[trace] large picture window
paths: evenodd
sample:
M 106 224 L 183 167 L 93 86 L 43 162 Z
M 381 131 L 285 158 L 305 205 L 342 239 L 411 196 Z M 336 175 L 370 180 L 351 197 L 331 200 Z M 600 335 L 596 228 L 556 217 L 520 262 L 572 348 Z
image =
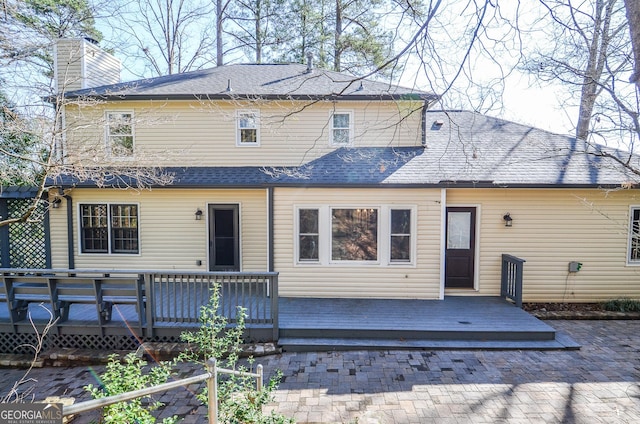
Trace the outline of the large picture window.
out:
M 138 214 L 138 206 L 133 204 L 81 204 L 80 208 L 81 236 L 81 253 L 111 253 L 134 254 L 139 253 Z
M 629 250 L 629 262 L 634 263 L 640 263 L 640 207 L 631 208 L 630 215 L 631 220 L 630 221 Z
M 106 130 L 107 134 L 106 138 L 107 150 L 111 156 L 120 157 L 128 157 L 133 155 L 134 149 L 133 112 L 125 112 L 107 111 L 106 116 L 107 126 Z
M 378 261 L 378 210 L 371 208 L 364 208 L 362 209 L 332 209 L 331 220 L 331 259 L 335 261 Z
M 306 266 L 320 265 L 325 266 L 349 266 L 354 263 L 358 266 L 415 266 L 416 236 L 416 206 L 389 206 L 381 205 L 364 207 L 319 205 L 309 206 L 296 206 L 294 211 L 295 245 L 294 261 L 297 265 Z

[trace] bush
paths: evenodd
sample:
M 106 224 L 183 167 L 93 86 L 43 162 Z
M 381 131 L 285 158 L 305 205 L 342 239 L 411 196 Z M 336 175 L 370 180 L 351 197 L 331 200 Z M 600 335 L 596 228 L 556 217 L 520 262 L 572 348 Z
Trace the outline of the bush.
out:
M 249 357 L 248 366 L 239 365 L 239 356 L 243 342 L 242 337 L 245 329 L 246 309 L 238 307 L 236 312 L 235 326 L 227 328 L 228 320 L 216 312 L 220 309 L 220 300 L 219 285 L 214 285 L 209 303 L 201 308 L 200 321 L 200 328 L 195 332 L 184 332 L 181 336 L 182 340 L 189 343 L 189 347 L 180 355 L 179 360 L 186 360 L 202 364 L 206 371 L 206 361 L 210 358 L 216 358 L 218 367 L 245 372 L 253 372 L 254 359 Z M 260 392 L 256 388 L 255 378 L 249 376 L 219 375 L 218 382 L 218 411 L 220 423 L 239 424 L 244 423 L 267 424 L 280 424 L 293 423 L 294 421 L 284 416 L 274 413 L 266 415 L 262 412 L 262 408 L 273 399 L 273 392 L 277 387 L 281 377 L 280 372 L 266 383 Z M 206 386 L 197 396 L 204 404 L 208 404 L 208 394 Z
M 85 387 L 91 394 L 94 399 L 98 399 L 145 388 L 167 382 L 170 375 L 170 364 L 164 363 L 151 367 L 148 373 L 144 374 L 143 370 L 147 364 L 143 359 L 137 357 L 135 353 L 128 353 L 122 363 L 117 355 L 111 355 L 105 371 L 101 376 L 101 386 L 89 385 Z M 150 413 L 164 405 L 160 402 L 155 401 L 149 396 L 104 407 L 102 413 L 102 422 L 115 424 L 126 423 L 149 424 L 156 423 L 156 418 Z M 171 424 L 178 421 L 177 417 L 163 419 L 163 424 Z
M 249 357 L 248 366 L 238 365 L 245 327 L 246 311 L 239 306 L 236 313 L 235 326 L 227 328 L 228 320 L 216 312 L 220 310 L 220 297 L 219 286 L 214 285 L 209 303 L 201 308 L 200 327 L 196 332 L 183 332 L 180 339 L 188 343 L 188 348 L 181 353 L 177 360 L 200 363 L 207 372 L 206 361 L 210 358 L 215 358 L 219 367 L 245 372 L 253 372 L 254 359 Z M 294 423 L 291 419 L 273 412 L 267 415 L 262 412 L 262 408 L 273 399 L 273 392 L 277 387 L 282 374 L 277 372 L 260 391 L 257 390 L 255 379 L 249 376 L 218 375 L 218 414 L 219 422 L 229 424 L 287 424 Z M 125 362 L 121 363 L 116 355 L 111 356 L 105 373 L 101 375 L 102 386 L 98 387 L 90 385 L 86 387 L 94 398 L 101 398 L 164 383 L 169 378 L 172 364 L 164 362 L 151 368 L 145 375 L 142 371 L 148 363 L 131 353 L 125 357 Z M 103 409 L 103 423 L 125 423 L 152 424 L 156 419 L 150 414 L 163 404 L 150 399 L 148 404 L 144 405 L 141 398 L 108 406 Z M 197 396 L 200 401 L 206 405 L 209 399 L 206 386 Z M 179 419 L 175 416 L 162 421 L 167 424 L 175 423 Z
M 627 298 L 622 298 L 620 299 L 615 299 L 607 301 L 602 303 L 603 309 L 608 311 L 625 312 L 640 312 L 640 300 L 636 300 Z

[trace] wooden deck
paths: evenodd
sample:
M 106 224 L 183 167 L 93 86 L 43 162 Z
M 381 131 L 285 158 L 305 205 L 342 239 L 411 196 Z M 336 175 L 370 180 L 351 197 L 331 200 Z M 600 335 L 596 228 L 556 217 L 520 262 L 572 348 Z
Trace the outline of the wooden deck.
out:
M 301 351 L 386 348 L 457 349 L 559 349 L 580 347 L 556 332 L 551 326 L 498 297 L 450 297 L 440 300 L 327 299 L 323 298 L 280 298 L 278 302 L 278 341 L 285 351 Z M 115 305 L 110 323 L 101 326 L 94 305 L 75 304 L 70 307 L 68 320 L 57 325 L 56 334 L 134 335 L 146 336 L 145 326 L 141 325 L 134 305 Z M 183 322 L 155 323 L 154 335 L 164 337 L 175 337 L 185 330 L 193 330 L 198 324 L 191 318 Z M 248 334 L 253 339 L 263 339 L 274 333 L 268 324 L 247 324 Z M 40 328 L 49 320 L 48 311 L 36 304 L 30 304 L 29 309 L 33 320 Z M 0 333 L 14 332 L 6 306 L 0 303 Z M 19 333 L 34 332 L 27 320 L 16 326 Z
M 397 300 L 280 298 L 280 342 L 285 350 L 292 351 L 365 348 L 399 348 L 462 349 L 478 348 L 489 349 L 552 349 L 579 348 L 574 342 L 559 334 L 549 325 L 499 297 L 457 297 L 451 296 L 441 300 Z

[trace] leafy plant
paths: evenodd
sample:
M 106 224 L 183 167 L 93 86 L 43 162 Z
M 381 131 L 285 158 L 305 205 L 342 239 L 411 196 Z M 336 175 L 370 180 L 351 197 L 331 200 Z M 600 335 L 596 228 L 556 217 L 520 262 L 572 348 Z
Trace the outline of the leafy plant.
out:
M 253 372 L 254 359 L 249 357 L 248 366 L 240 365 L 239 360 L 242 344 L 242 336 L 245 329 L 246 309 L 237 307 L 234 326 L 228 327 L 228 319 L 218 313 L 220 307 L 221 297 L 219 287 L 216 283 L 211 289 L 211 296 L 208 304 L 201 308 L 199 329 L 194 332 L 184 332 L 181 336 L 182 340 L 189 343 L 189 347 L 180 355 L 179 360 L 186 360 L 199 363 L 206 367 L 206 361 L 210 358 L 215 358 L 219 367 L 244 372 Z M 263 413 L 262 408 L 273 399 L 273 392 L 277 387 L 281 377 L 281 373 L 276 373 L 260 391 L 256 388 L 255 378 L 244 375 L 221 375 L 218 380 L 218 412 L 220 422 L 231 424 L 253 423 L 258 424 L 279 424 L 294 423 L 291 419 L 272 411 L 269 415 Z M 204 404 L 208 404 L 208 394 L 206 387 L 197 396 Z
M 627 298 L 621 298 L 619 299 L 614 299 L 603 302 L 602 306 L 605 310 L 609 311 L 626 312 L 640 312 L 640 300 L 638 300 Z
M 101 386 L 89 385 L 85 387 L 91 394 L 94 399 L 98 399 L 128 392 L 164 383 L 168 380 L 170 373 L 170 364 L 164 363 L 151 367 L 148 373 L 143 373 L 143 369 L 148 365 L 145 361 L 132 352 L 125 356 L 124 363 L 120 361 L 118 355 L 111 355 L 105 371 L 101 376 Z M 156 422 L 156 418 L 151 413 L 163 405 L 160 401 L 154 401 L 150 396 L 141 398 L 137 398 L 130 401 L 117 403 L 103 408 L 102 422 L 116 424 L 125 423 L 152 424 Z M 163 424 L 174 424 L 179 419 L 175 416 L 163 420 Z

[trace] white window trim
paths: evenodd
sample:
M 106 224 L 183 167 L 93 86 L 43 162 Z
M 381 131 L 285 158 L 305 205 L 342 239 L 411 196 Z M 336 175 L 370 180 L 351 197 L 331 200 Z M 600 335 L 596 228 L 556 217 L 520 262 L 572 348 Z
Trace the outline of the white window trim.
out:
M 416 245 L 417 233 L 417 205 L 390 205 L 386 207 L 387 223 L 386 234 L 387 240 L 386 247 L 389 249 L 385 252 L 387 263 L 387 265 L 394 267 L 401 266 L 410 266 L 415 267 L 417 249 Z M 410 239 L 410 261 L 391 261 L 391 238 L 392 234 L 391 229 L 391 210 L 409 210 L 411 214 L 410 221 L 410 231 L 409 235 Z
M 236 147 L 260 147 L 261 143 L 261 133 L 260 129 L 261 125 L 261 121 L 260 110 L 254 109 L 237 109 L 236 112 Z M 255 115 L 256 119 L 256 143 L 246 142 L 242 142 L 240 134 L 242 129 L 244 129 L 240 127 L 240 116 L 243 114 L 251 114 Z M 251 129 L 250 127 L 245 129 Z
M 636 260 L 631 260 L 632 243 L 633 221 L 633 214 L 634 210 L 640 210 L 640 205 L 631 205 L 629 208 L 629 214 L 627 236 L 627 241 L 626 264 L 628 266 L 640 266 L 640 259 Z
M 292 207 L 294 212 L 293 219 L 293 260 L 294 266 L 307 267 L 321 266 L 346 267 L 363 266 L 415 268 L 417 262 L 416 258 L 417 252 L 417 205 L 377 204 L 379 205 L 363 204 L 356 205 L 350 204 L 341 205 L 331 204 L 296 204 Z M 378 233 L 377 238 L 378 256 L 376 261 L 344 261 L 332 259 L 332 209 L 378 209 Z M 410 261 L 404 262 L 392 262 L 390 258 L 391 252 L 391 209 L 406 209 L 411 211 L 411 222 Z M 318 261 L 299 260 L 299 209 L 317 209 L 319 218 L 319 257 Z
M 329 118 L 329 142 L 330 146 L 335 147 L 348 147 L 353 145 L 354 137 L 354 114 L 353 110 L 343 110 L 337 109 L 331 111 Z M 349 139 L 347 144 L 339 143 L 334 142 L 334 128 L 333 124 L 334 122 L 333 117 L 337 114 L 345 114 L 349 115 L 349 128 L 348 126 L 349 134 Z
M 126 257 L 132 257 L 141 256 L 142 252 L 141 225 L 141 213 L 140 204 L 137 202 L 79 202 L 76 208 L 77 212 L 77 235 L 78 233 L 77 248 L 78 256 L 96 256 L 105 257 L 109 256 Z M 138 227 L 138 253 L 113 253 L 112 250 L 111 224 L 110 222 L 111 218 L 110 209 L 111 205 L 136 205 L 137 209 Z M 108 252 L 104 253 L 96 252 L 83 252 L 82 245 L 82 205 L 107 205 L 107 220 L 108 224 L 107 228 L 108 246 Z
M 121 160 L 126 161 L 135 159 L 136 146 L 135 123 L 135 115 L 133 110 L 105 110 L 105 116 L 104 114 L 105 124 L 105 152 L 106 156 L 115 160 Z M 132 154 L 124 156 L 122 155 L 113 155 L 112 153 L 109 115 L 114 113 L 125 114 L 131 114 L 131 125 L 132 147 Z

